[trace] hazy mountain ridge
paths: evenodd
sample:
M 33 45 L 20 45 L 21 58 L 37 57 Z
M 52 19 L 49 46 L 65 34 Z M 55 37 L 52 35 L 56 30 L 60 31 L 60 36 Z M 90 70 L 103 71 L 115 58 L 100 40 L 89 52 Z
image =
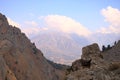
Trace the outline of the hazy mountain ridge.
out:
M 69 34 L 61 32 L 50 31 L 48 30 L 49 31 L 40 32 L 36 37 L 32 38 L 31 38 L 33 42 L 35 42 L 37 47 L 42 50 L 42 51 L 48 59 L 49 59 L 55 62 L 65 64 L 69 64 L 75 60 L 76 59 L 80 58 L 80 56 L 82 52 L 81 50 L 82 48 L 83 47 L 89 44 L 92 44 L 94 42 L 98 43 L 100 47 L 101 50 L 102 45 L 106 45 L 108 44 L 113 45 L 115 40 L 119 40 L 120 39 L 120 35 L 116 34 L 109 33 L 105 34 L 101 33 L 92 34 L 87 37 L 76 35 L 78 34 Z
M 36 45 L 39 49 L 41 49 L 43 53 L 44 53 L 47 58 L 58 63 L 67 64 L 69 64 L 73 61 L 78 58 L 80 58 L 81 49 L 83 45 L 83 43 L 82 43 L 83 41 L 81 43 L 82 45 L 76 41 L 77 39 L 75 41 L 73 37 L 71 37 L 73 36 L 65 33 L 55 32 L 45 32 L 43 33 L 42 33 L 37 36 L 33 38 L 32 39 L 33 43 L 34 41 Z

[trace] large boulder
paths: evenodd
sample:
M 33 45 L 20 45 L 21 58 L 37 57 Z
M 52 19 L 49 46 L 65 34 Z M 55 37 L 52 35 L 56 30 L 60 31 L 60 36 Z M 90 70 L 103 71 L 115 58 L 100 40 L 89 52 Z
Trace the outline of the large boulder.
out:
M 95 55 L 100 54 L 100 50 L 98 45 L 99 44 L 96 43 L 92 44 L 82 48 L 82 54 L 81 58 L 91 58 L 91 55 Z

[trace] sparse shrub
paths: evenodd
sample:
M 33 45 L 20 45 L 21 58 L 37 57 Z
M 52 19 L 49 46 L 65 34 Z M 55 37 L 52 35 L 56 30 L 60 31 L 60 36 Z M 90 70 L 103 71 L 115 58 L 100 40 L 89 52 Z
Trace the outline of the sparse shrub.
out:
M 105 52 L 106 48 L 103 44 L 102 49 L 103 52 L 104 50 Z
M 35 46 L 33 49 L 33 53 L 36 54 L 37 52 L 37 48 Z
M 103 44 L 102 48 L 102 52 L 106 51 L 112 48 L 110 45 L 106 45 L 108 46 L 106 48 Z
M 35 45 L 35 43 L 31 43 L 34 45 Z
M 114 44 L 115 45 L 118 43 L 115 41 Z
M 108 50 L 111 49 L 110 45 L 108 45 L 107 48 Z

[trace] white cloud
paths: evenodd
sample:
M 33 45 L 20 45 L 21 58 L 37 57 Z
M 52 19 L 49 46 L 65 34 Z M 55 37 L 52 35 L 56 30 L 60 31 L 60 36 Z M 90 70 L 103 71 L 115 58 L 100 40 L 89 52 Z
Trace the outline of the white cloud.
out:
M 23 32 L 29 37 L 34 36 L 38 34 L 42 31 L 45 31 L 49 29 L 47 27 L 43 27 L 41 28 L 39 23 L 38 23 L 34 21 L 25 21 L 22 23 L 21 24 L 21 25 L 14 21 L 8 17 L 7 19 L 9 24 L 10 25 L 20 28 L 22 32 Z
M 105 17 L 105 21 L 109 23 L 110 25 L 107 27 L 102 27 L 99 31 L 99 32 L 106 33 L 116 33 L 116 34 L 120 33 L 120 10 L 119 10 L 115 8 L 113 8 L 109 6 L 110 7 L 105 8 L 107 9 L 102 9 L 101 12 L 104 17 Z
M 116 26 L 120 25 L 120 10 L 116 9 L 117 8 L 113 8 L 110 6 L 108 7 L 106 8 L 108 9 L 102 9 L 101 14 L 102 12 L 102 14 L 105 18 L 105 20 L 115 26 Z
M 38 26 L 38 23 L 34 21 L 25 21 L 24 23 L 27 25 L 35 27 Z
M 23 32 L 27 34 L 27 36 L 35 35 L 39 34 L 39 32 L 47 30 L 54 30 L 61 31 L 67 33 L 73 33 L 77 34 L 81 36 L 87 36 L 92 33 L 86 28 L 78 22 L 74 20 L 71 18 L 65 16 L 57 15 L 47 15 L 49 16 L 45 16 L 39 17 L 40 21 L 42 21 L 42 28 L 40 28 L 41 24 L 41 22 L 38 23 L 34 21 L 24 21 L 21 26 L 16 22 L 12 20 L 9 18 L 8 19 L 9 24 L 11 24 L 11 25 L 19 27 L 22 31 Z M 44 26 L 46 27 L 43 27 Z
M 39 28 L 37 27 L 24 27 L 22 31 L 24 32 L 29 36 L 34 35 L 39 33 Z
M 24 33 L 26 33 L 27 36 L 30 37 L 37 35 L 42 31 L 45 31 L 49 29 L 46 27 L 41 27 L 40 23 L 33 21 L 25 21 L 22 26 L 23 27 L 20 27 Z
M 101 10 L 101 13 L 105 19 L 104 19 L 106 23 L 110 23 L 105 27 L 105 26 L 100 28 L 100 29 L 97 30 L 97 32 L 92 32 L 94 33 L 90 36 L 89 37 L 89 38 L 92 43 L 95 42 L 100 43 L 98 44 L 102 46 L 104 43 L 104 45 L 111 44 L 111 46 L 114 42 L 115 41 L 120 39 L 120 10 L 116 9 L 117 8 L 113 8 L 109 6 L 108 7 Z
M 105 27 L 100 28 L 98 31 L 100 33 L 92 32 L 89 30 L 84 26 L 78 22 L 71 18 L 66 16 L 57 15 L 53 15 L 43 16 L 39 17 L 39 22 L 31 21 L 25 21 L 21 26 L 17 23 L 9 18 L 8 19 L 9 24 L 14 25 L 18 27 L 25 33 L 30 37 L 38 34 L 42 31 L 45 32 L 43 31 L 50 30 L 56 30 L 61 31 L 67 33 L 73 33 L 77 34 L 81 36 L 84 36 L 92 40 L 92 36 L 95 41 L 96 38 L 99 42 L 99 36 L 97 36 L 97 35 L 112 34 L 118 34 L 116 35 L 120 34 L 120 10 L 119 10 L 115 8 L 113 8 L 109 6 L 110 7 L 105 8 L 101 10 L 101 14 L 105 17 L 105 20 L 108 24 L 109 22 L 109 25 Z M 101 35 L 101 39 L 103 39 L 106 37 L 102 38 L 102 37 Z M 108 38 L 107 36 L 106 41 Z M 98 34 L 96 35 L 94 34 Z
M 39 33 L 40 30 L 39 25 L 37 22 L 33 21 L 25 21 L 22 25 L 21 30 L 22 28 L 22 31 L 26 33 L 27 36 L 35 35 Z
M 59 30 L 63 32 L 70 33 L 75 33 L 81 36 L 88 36 L 91 32 L 86 28 L 78 22 L 74 20 L 71 18 L 65 16 L 57 15 L 49 15 L 44 17 L 45 23 L 48 28 L 53 28 L 51 29 Z
M 12 25 L 16 27 L 20 27 L 20 24 L 19 24 L 8 17 L 7 19 L 10 26 L 11 25 Z
M 38 23 L 34 21 L 26 21 L 21 25 L 9 18 L 7 18 L 9 24 L 14 26 L 20 28 L 22 32 L 23 32 L 28 36 L 35 35 L 39 33 L 41 29 L 42 30 L 43 29 L 39 28 Z M 43 30 L 45 30 L 44 28 Z

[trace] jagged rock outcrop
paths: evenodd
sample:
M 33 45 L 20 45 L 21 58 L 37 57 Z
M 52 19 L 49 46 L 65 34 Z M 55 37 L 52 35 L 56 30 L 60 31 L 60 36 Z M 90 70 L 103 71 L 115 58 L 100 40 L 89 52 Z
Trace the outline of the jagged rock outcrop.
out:
M 21 30 L 8 24 L 7 18 L 4 15 L 0 14 L 0 80 L 62 80 L 64 75 L 64 71 L 59 71 L 61 70 L 56 69 L 50 64 L 47 61 L 40 50 L 38 50 L 34 44 L 30 42 L 30 41 L 25 35 L 25 34 L 20 31 Z
M 112 55 L 107 53 L 109 52 L 108 50 L 106 54 L 105 54 L 105 51 L 104 53 L 100 51 L 99 47 L 95 42 L 94 44 L 87 46 L 82 49 L 82 54 L 81 59 L 77 60 L 74 62 L 72 64 L 71 68 L 67 70 L 67 75 L 66 80 L 119 80 L 120 78 L 120 62 L 119 60 L 115 61 L 115 59 L 111 62 L 108 60 L 109 56 L 106 61 L 106 57 L 105 55 L 107 54 L 108 55 Z M 115 47 L 114 45 L 114 48 L 110 49 L 115 53 L 119 53 L 120 55 L 120 52 L 118 52 L 120 49 L 120 45 L 118 41 L 118 45 L 117 43 Z M 83 63 L 86 64 L 87 62 L 87 65 L 83 65 Z
M 118 42 L 111 47 L 111 49 L 104 51 L 102 52 L 104 53 L 102 53 L 105 60 L 110 61 L 120 61 L 120 39 Z

